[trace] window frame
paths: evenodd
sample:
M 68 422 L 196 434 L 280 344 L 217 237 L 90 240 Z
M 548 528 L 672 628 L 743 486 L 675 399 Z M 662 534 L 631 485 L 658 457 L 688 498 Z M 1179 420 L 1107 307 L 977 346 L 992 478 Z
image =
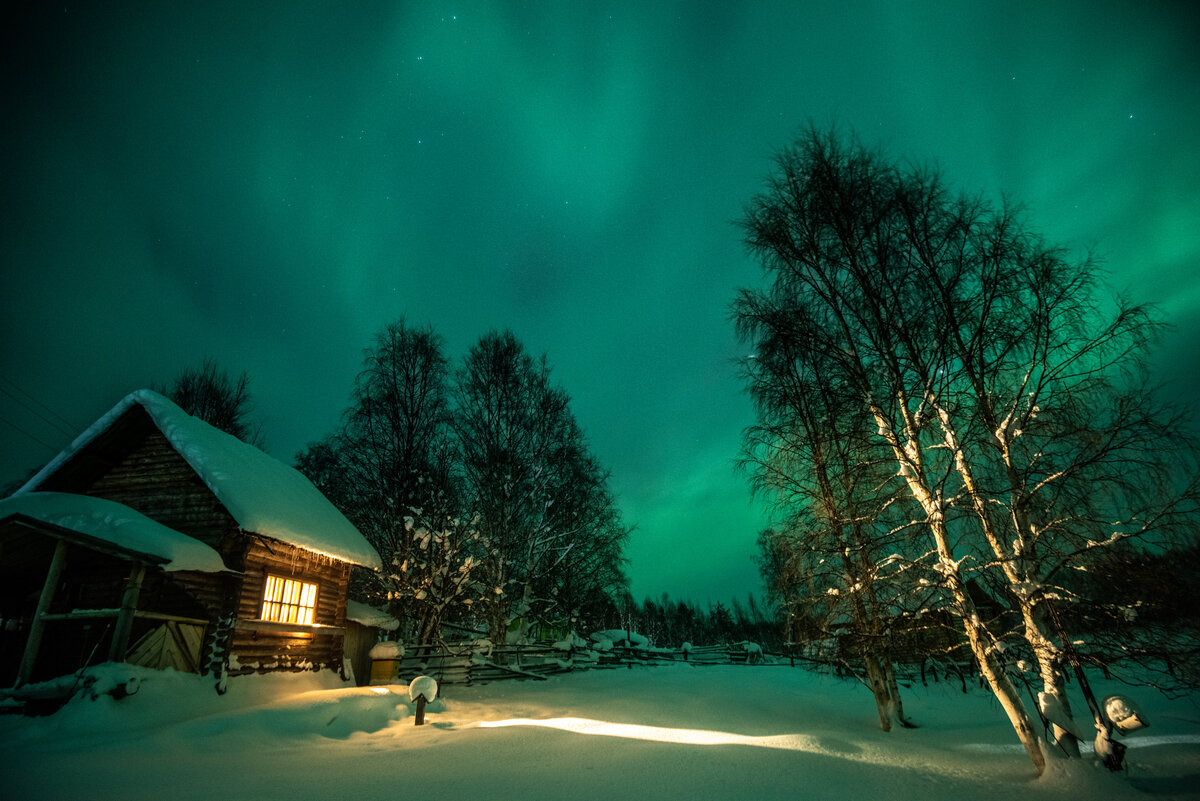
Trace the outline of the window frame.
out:
M 320 587 L 318 581 L 307 581 L 305 577 L 288 576 L 266 572 L 261 597 L 259 621 L 288 625 L 309 626 L 316 626 L 317 608 L 320 595 Z

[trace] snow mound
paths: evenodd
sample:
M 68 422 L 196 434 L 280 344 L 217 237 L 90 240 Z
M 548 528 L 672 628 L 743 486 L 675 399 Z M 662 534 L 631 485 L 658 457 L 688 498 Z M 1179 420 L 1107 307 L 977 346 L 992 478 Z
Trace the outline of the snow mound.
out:
M 553 649 L 563 651 L 570 651 L 580 649 L 584 649 L 588 647 L 588 643 L 572 631 L 566 637 L 552 644 Z
M 163 562 L 163 569 L 170 571 L 192 570 L 214 572 L 226 570 L 223 560 L 215 550 L 201 541 L 163 525 L 127 506 L 107 499 L 69 493 L 51 492 L 31 492 L 0 500 L 0 519 L 13 515 L 19 515 L 90 536 Z
M 232 732 L 258 740 L 264 737 L 289 739 L 315 737 L 334 739 L 346 739 L 357 733 L 377 732 L 410 715 L 406 696 L 388 687 L 344 687 L 336 689 L 314 690 L 284 697 L 260 706 L 237 710 L 196 721 L 184 728 L 187 736 L 227 736 Z
M 590 635 L 592 640 L 599 645 L 607 642 L 610 650 L 612 646 L 627 646 L 643 648 L 649 645 L 648 638 L 638 633 L 620 629 L 612 629 L 594 632 Z
M 379 628 L 388 631 L 395 631 L 399 626 L 399 621 L 394 617 L 383 611 L 354 600 L 347 600 L 346 619 L 366 626 Z
M 24 485 L 17 494 L 30 493 L 135 405 L 142 406 L 162 433 L 210 489 L 243 530 L 266 536 L 333 558 L 380 570 L 381 559 L 363 536 L 302 474 L 262 451 L 190 415 L 162 395 L 149 390 L 138 390 L 127 396 Z
M 383 641 L 375 644 L 370 650 L 369 658 L 373 660 L 390 660 L 401 659 L 404 655 L 405 651 L 401 643 L 394 641 Z
M 68 675 L 28 687 L 64 684 L 79 691 L 58 711 L 49 717 L 26 720 L 31 725 L 22 732 L 22 739 L 60 743 L 75 741 L 86 743 L 112 739 L 120 735 L 155 730 L 167 726 L 189 726 L 194 722 L 221 716 L 240 716 L 252 709 L 281 703 L 300 694 L 344 689 L 347 685 L 332 671 L 266 674 L 230 677 L 226 694 L 221 696 L 215 691 L 213 678 L 167 669 L 155 669 L 123 663 L 104 662 L 81 671 L 78 676 Z M 137 690 L 119 699 L 106 694 L 118 686 L 132 686 Z
M 648 669 L 583 671 L 538 682 L 498 682 L 454 687 L 451 703 L 436 699 L 425 707 L 432 724 L 417 729 L 405 685 L 350 688 L 329 671 L 232 677 L 224 697 L 213 692 L 213 678 L 111 664 L 92 669 L 101 688 L 141 678 L 137 692 L 122 699 L 78 697 L 49 717 L 0 716 L 0 783 L 5 799 L 61 798 L 120 801 L 171 797 L 181 799 L 271 798 L 306 799 L 390 797 L 398 786 L 419 788 L 421 797 L 506 799 L 569 798 L 578 801 L 608 801 L 635 793 L 655 798 L 843 801 L 862 798 L 933 801 L 1194 800 L 1196 765 L 1200 755 L 1200 723 L 1190 711 L 1200 698 L 1171 699 L 1155 694 L 1139 699 L 1161 736 L 1130 740 L 1127 772 L 1109 774 L 1087 750 L 1082 760 L 1051 759 L 1040 780 L 990 693 L 949 683 L 912 684 L 904 700 L 921 727 L 883 735 L 873 717 L 871 696 L 856 682 L 798 668 L 752 669 L 727 664 L 700 668 L 675 662 Z M 1097 675 L 1094 685 L 1103 698 L 1124 688 Z

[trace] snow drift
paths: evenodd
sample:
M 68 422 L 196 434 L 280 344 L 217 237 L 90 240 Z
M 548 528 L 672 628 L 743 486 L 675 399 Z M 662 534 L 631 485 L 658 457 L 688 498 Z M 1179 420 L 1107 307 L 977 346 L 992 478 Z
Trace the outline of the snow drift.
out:
M 226 696 L 215 696 L 209 682 L 193 675 L 141 670 L 138 692 L 124 699 L 78 697 L 48 719 L 0 718 L 0 783 L 7 799 L 158 799 L 169 788 L 172 799 L 260 798 L 308 799 L 393 797 L 520 799 L 607 799 L 630 796 L 698 799 L 899 799 L 942 800 L 1193 799 L 1200 782 L 1200 714 L 1194 698 L 1171 702 L 1139 692 L 1138 702 L 1155 727 L 1128 738 L 1127 774 L 1111 775 L 1087 760 L 1055 761 L 1039 780 L 990 695 L 947 684 L 909 687 L 905 702 L 921 728 L 882 733 L 868 693 L 858 684 L 783 666 L 691 666 L 683 663 L 649 668 L 586 671 L 539 682 L 501 682 L 478 686 L 446 686 L 427 708 L 428 725 L 416 728 L 406 686 L 348 688 L 328 672 L 232 678 Z M 128 665 L 104 665 L 114 682 L 126 676 Z

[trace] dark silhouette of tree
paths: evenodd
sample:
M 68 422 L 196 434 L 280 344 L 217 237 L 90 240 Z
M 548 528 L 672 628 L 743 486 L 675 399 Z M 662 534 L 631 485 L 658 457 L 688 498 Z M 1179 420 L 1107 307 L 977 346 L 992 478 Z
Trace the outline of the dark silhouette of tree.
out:
M 597 628 L 627 629 L 647 637 L 651 644 L 658 647 L 678 648 L 687 643 L 698 646 L 729 645 L 749 641 L 778 654 L 780 647 L 778 619 L 763 610 L 758 599 L 751 595 L 743 602 L 739 599 L 731 599 L 728 605 L 722 602 L 700 606 L 691 601 L 674 601 L 665 592 L 658 600 L 647 598 L 640 605 L 629 596 L 624 597 L 618 609 Z
M 491 592 L 485 595 L 484 607 L 493 638 L 504 637 L 510 618 L 544 617 L 554 608 L 560 616 L 577 616 L 585 599 L 595 600 L 596 590 L 612 593 L 625 585 L 620 553 L 627 535 L 606 485 L 607 476 L 593 460 L 582 432 L 570 411 L 568 393 L 552 384 L 547 358 L 533 359 L 511 332 L 485 334 L 468 352 L 456 379 L 454 424 L 466 505 L 477 515 L 482 540 L 488 550 L 482 569 Z
M 627 536 L 606 480 L 570 411 L 567 393 L 550 384 L 547 360 L 533 361 L 511 334 L 485 336 L 468 355 L 452 383 L 441 340 L 431 328 L 415 329 L 401 321 L 385 328 L 368 351 L 339 431 L 299 453 L 297 465 L 360 528 L 380 553 L 389 570 L 355 591 L 388 605 L 407 625 L 406 637 L 423 643 L 438 640 L 443 622 L 487 623 L 492 637 L 503 644 L 513 617 L 527 630 L 534 621 L 575 628 L 603 618 L 612 607 L 611 595 L 625 586 L 621 553 Z
M 310 446 L 297 457 L 298 467 L 354 522 L 380 554 L 389 570 L 364 590 L 377 601 L 384 601 L 409 627 L 408 636 L 424 643 L 437 636 L 444 616 L 463 613 L 480 595 L 471 570 L 477 562 L 477 534 L 470 518 L 460 513 L 453 473 L 453 443 L 449 434 L 448 367 L 440 337 L 430 328 L 413 328 L 401 320 L 386 326 L 367 350 L 340 428 L 332 436 Z
M 261 423 L 253 423 L 248 419 L 253 407 L 248 374 L 244 372 L 235 378 L 210 358 L 205 358 L 199 367 L 185 370 L 168 386 L 154 388 L 186 412 L 241 440 L 262 448 Z
M 1168 695 L 1182 695 L 1200 690 L 1200 609 L 1195 602 L 1195 587 L 1200 586 L 1200 544 L 1158 550 L 1125 543 L 1106 550 L 1088 565 L 1087 571 L 1076 571 L 1069 586 L 1076 597 L 1090 599 L 1091 603 L 1069 605 L 1069 630 L 1081 634 L 1080 656 L 1086 663 L 1102 669 L 1106 675 L 1130 684 L 1150 684 Z

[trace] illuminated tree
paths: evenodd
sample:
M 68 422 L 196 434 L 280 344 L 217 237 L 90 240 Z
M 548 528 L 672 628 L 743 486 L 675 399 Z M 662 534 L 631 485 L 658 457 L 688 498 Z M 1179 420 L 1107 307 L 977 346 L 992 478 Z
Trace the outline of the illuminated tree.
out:
M 872 690 L 883 730 L 889 732 L 894 721 L 907 726 L 890 650 L 890 632 L 897 608 L 885 590 L 878 561 L 900 547 L 888 529 L 888 509 L 897 499 L 898 483 L 885 466 L 885 454 L 866 435 L 870 420 L 848 386 L 822 371 L 815 353 L 792 344 L 811 338 L 803 329 L 808 320 L 793 314 L 778 315 L 746 295 L 737 306 L 738 319 L 757 335 L 755 356 L 746 362 L 744 376 L 757 410 L 758 422 L 746 432 L 746 466 L 758 492 L 774 504 L 784 526 L 765 535 L 761 541 L 763 575 L 776 600 L 786 607 L 793 623 L 803 623 L 807 639 L 850 641 L 865 670 L 867 686 Z M 823 655 L 842 665 L 840 648 Z
M 1151 547 L 1196 537 L 1195 447 L 1147 387 L 1138 365 L 1159 326 L 1147 309 L 1118 300 L 1106 305 L 1096 299 L 1096 268 L 1091 261 L 1074 262 L 1027 230 L 1014 210 L 950 194 L 934 172 L 896 166 L 861 147 L 812 130 L 780 155 L 765 192 L 750 204 L 744 222 L 749 248 L 761 259 L 771 281 L 764 291 L 743 291 L 734 312 L 740 328 L 751 343 L 783 338 L 811 369 L 813 380 L 794 389 L 809 393 L 815 385 L 844 386 L 870 424 L 870 438 L 888 455 L 935 558 L 925 582 L 942 588 L 985 678 L 1039 772 L 1046 761 L 1029 713 L 1016 689 L 1010 650 L 1025 654 L 1041 680 L 1043 705 L 1066 708 L 1063 635 L 1054 612 L 1075 599 L 1063 577 L 1115 543 L 1137 538 Z M 980 614 L 977 592 L 987 591 L 1019 621 L 1012 631 Z M 1067 753 L 1078 753 L 1071 735 L 1059 728 L 1055 738 Z M 791 332 L 779 321 L 804 320 Z

